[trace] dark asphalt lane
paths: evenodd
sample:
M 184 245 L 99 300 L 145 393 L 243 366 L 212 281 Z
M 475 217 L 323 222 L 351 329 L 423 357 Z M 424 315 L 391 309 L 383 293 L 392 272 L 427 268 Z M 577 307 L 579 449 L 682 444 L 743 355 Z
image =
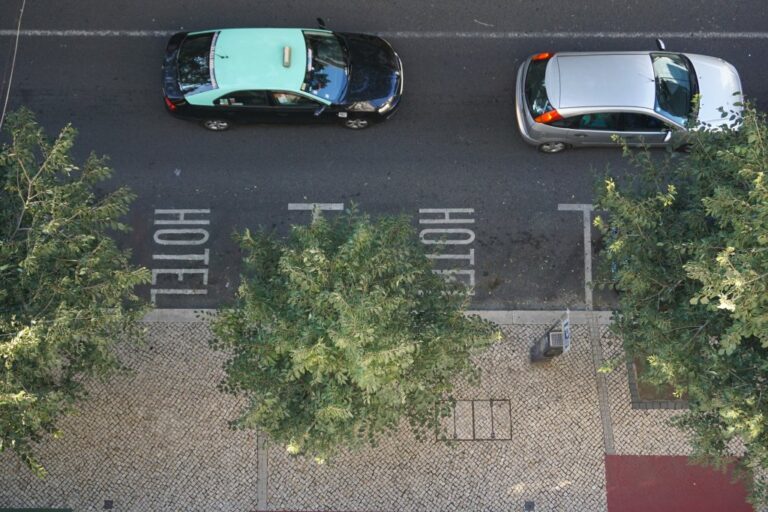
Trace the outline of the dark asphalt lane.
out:
M 461 256 L 474 250 L 474 265 L 467 259 L 437 260 L 437 268 L 459 270 L 461 279 L 476 279 L 475 307 L 492 309 L 584 307 L 582 214 L 558 211 L 558 203 L 592 203 L 595 178 L 609 166 L 614 173 L 631 172 L 616 150 L 578 150 L 559 155 L 543 155 L 521 141 L 514 126 L 513 96 L 515 67 L 528 55 L 539 50 L 598 50 L 651 48 L 653 37 L 640 39 L 563 39 L 392 38 L 405 64 L 405 96 L 402 107 L 391 121 L 360 133 L 333 126 L 248 126 L 217 134 L 165 114 L 160 97 L 159 65 L 165 39 L 149 37 L 22 37 L 11 95 L 11 105 L 30 105 L 51 133 L 70 121 L 81 131 L 77 150 L 83 156 L 91 150 L 110 155 L 116 174 L 112 184 L 127 183 L 139 196 L 130 215 L 134 231 L 125 242 L 134 252 L 136 261 L 151 268 L 207 268 L 207 287 L 199 274 L 160 274 L 155 288 L 206 290 L 206 295 L 159 295 L 160 307 L 213 307 L 229 296 L 237 283 L 238 255 L 230 234 L 245 227 L 284 230 L 292 223 L 309 221 L 309 213 L 287 211 L 288 202 L 357 203 L 361 210 L 372 213 L 408 213 L 418 222 L 420 208 L 472 208 L 472 224 L 418 225 L 419 229 L 468 229 L 474 237 L 470 244 L 433 246 L 439 254 Z M 653 9 L 669 2 L 631 2 L 626 20 L 602 1 L 578 8 L 551 1 L 559 12 L 523 3 L 501 5 L 493 2 L 439 9 L 413 3 L 366 4 L 364 14 L 339 2 L 325 3 L 322 13 L 310 12 L 303 2 L 286 2 L 263 16 L 243 15 L 254 10 L 252 2 L 229 2 L 227 10 L 201 2 L 145 7 L 113 1 L 105 11 L 101 2 L 29 2 L 22 29 L 94 29 L 171 30 L 180 28 L 257 24 L 290 26 L 311 24 L 314 14 L 323 14 L 334 29 L 363 31 L 562 30 L 709 30 L 732 31 L 764 30 L 767 16 L 762 3 L 752 2 L 752 11 L 730 8 L 733 19 L 707 17 L 689 1 L 653 24 Z M 722 56 L 741 71 L 746 92 L 761 104 L 767 96 L 765 39 L 668 39 L 668 49 Z M 175 226 L 153 224 L 155 209 L 210 209 L 209 240 L 197 246 L 162 246 L 152 239 L 157 230 Z M 153 255 L 199 253 L 209 248 L 210 263 L 153 260 Z M 0 29 L 12 28 L 15 14 L 7 2 L 0 7 Z M 595 307 L 607 307 L 611 297 L 596 294 Z M 0 59 L 11 38 L 0 38 Z
M 315 17 L 321 16 L 337 30 L 384 31 L 404 30 L 425 31 L 464 31 L 487 30 L 530 31 L 620 31 L 625 32 L 700 31 L 764 31 L 768 25 L 768 5 L 762 0 L 591 0 L 576 2 L 569 0 L 477 0 L 470 2 L 447 0 L 441 2 L 405 0 L 373 1 L 326 0 L 321 3 L 304 0 L 267 1 L 249 0 L 229 0 L 213 2 L 206 0 L 165 1 L 123 0 L 28 0 L 24 20 L 24 27 L 48 29 L 132 29 L 159 30 L 233 26 L 304 26 L 314 23 Z M 10 25 L 22 0 L 4 0 L 0 10 L 3 29 Z

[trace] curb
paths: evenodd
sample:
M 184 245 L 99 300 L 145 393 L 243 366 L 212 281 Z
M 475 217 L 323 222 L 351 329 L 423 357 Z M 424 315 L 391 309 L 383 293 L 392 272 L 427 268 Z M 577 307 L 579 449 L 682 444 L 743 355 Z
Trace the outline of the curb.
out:
M 500 325 L 521 325 L 544 324 L 548 325 L 558 321 L 566 312 L 561 310 L 468 310 L 467 314 L 475 314 Z M 569 311 L 571 324 L 576 325 L 587 325 L 592 318 L 597 320 L 598 325 L 610 325 L 613 311 Z
M 547 325 L 558 321 L 565 312 L 561 310 L 468 310 L 466 314 L 474 314 L 500 325 Z M 217 313 L 215 309 L 154 309 L 145 315 L 142 321 L 149 323 L 176 323 L 205 322 Z M 598 325 L 610 325 L 613 311 L 570 311 L 570 320 L 573 325 L 587 325 L 591 319 L 595 319 Z

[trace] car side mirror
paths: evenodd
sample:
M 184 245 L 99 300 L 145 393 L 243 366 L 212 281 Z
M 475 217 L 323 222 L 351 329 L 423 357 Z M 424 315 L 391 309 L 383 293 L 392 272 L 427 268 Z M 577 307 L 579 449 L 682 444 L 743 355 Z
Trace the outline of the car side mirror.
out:
M 320 29 L 325 29 L 327 28 L 325 22 L 323 18 L 319 17 L 317 18 L 316 18 Z
M 661 38 L 657 38 L 656 41 L 657 48 L 661 51 L 665 51 L 666 49 L 665 43 L 664 42 Z
M 672 130 L 668 130 L 663 140 L 664 143 L 668 143 L 672 138 Z
M 325 109 L 326 111 L 326 107 L 327 106 L 323 105 L 319 107 L 314 111 L 314 116 L 318 117 L 319 116 L 324 113 Z

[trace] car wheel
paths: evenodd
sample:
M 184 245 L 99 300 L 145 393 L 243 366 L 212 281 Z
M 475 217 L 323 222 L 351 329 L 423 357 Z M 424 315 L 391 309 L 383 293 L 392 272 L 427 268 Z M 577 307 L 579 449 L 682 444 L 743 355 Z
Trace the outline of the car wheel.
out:
M 369 120 L 362 118 L 347 118 L 344 122 L 344 126 L 348 128 L 358 130 L 366 128 L 370 126 Z
M 220 119 L 209 119 L 203 121 L 202 124 L 203 127 L 211 131 L 224 131 L 230 128 L 231 124 L 229 121 Z
M 562 142 L 548 142 L 542 144 L 538 146 L 539 151 L 544 153 L 551 154 L 558 153 L 564 151 L 567 147 L 566 143 Z

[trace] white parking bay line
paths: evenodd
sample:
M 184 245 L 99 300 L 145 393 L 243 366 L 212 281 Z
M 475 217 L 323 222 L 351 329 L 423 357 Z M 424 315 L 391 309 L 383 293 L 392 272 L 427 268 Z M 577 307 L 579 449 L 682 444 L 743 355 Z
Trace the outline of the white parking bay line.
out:
M 288 211 L 312 211 L 312 221 L 316 220 L 320 215 L 320 211 L 344 211 L 344 203 L 288 203 Z
M 343 203 L 288 203 L 288 210 L 311 211 L 316 209 L 323 210 L 342 211 L 344 206 Z
M 593 205 L 589 204 L 558 204 L 558 211 L 579 211 L 583 212 L 584 273 L 585 287 L 585 301 L 587 310 L 593 310 L 592 279 L 592 262 L 591 239 L 591 213 L 594 209 Z
M 382 31 L 375 33 L 381 36 L 394 39 L 538 39 L 642 39 L 652 37 L 675 39 L 692 39 L 761 40 L 768 39 L 768 31 L 740 31 L 736 32 L 722 31 L 628 32 L 528 32 L 506 31 Z M 88 30 L 66 29 L 24 29 L 18 33 L 23 37 L 166 37 L 184 29 L 174 30 Z M 18 31 L 11 29 L 0 29 L 0 37 L 16 37 Z

